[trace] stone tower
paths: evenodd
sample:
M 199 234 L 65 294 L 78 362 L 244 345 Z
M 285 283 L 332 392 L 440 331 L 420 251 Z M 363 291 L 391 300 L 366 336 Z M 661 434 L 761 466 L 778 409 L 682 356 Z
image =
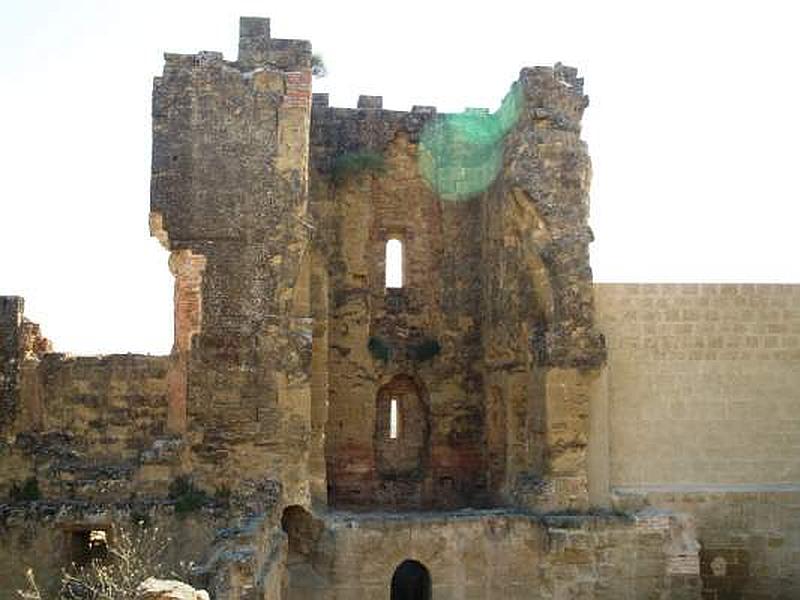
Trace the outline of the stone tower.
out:
M 463 115 L 443 115 L 428 106 L 405 112 L 383 110 L 380 97 L 362 97 L 357 109 L 331 108 L 324 96 L 311 97 L 311 49 L 306 42 L 271 39 L 268 20 L 243 18 L 238 61 L 231 63 L 211 51 L 192 56 L 166 55 L 164 74 L 155 81 L 153 111 L 152 231 L 171 252 L 170 265 L 176 277 L 175 342 L 170 373 L 169 428 L 191 439 L 193 476 L 217 485 L 220 472 L 230 486 L 257 473 L 279 480 L 291 502 L 345 507 L 414 509 L 520 505 L 552 509 L 588 508 L 586 468 L 589 393 L 605 358 L 603 340 L 594 330 L 588 220 L 589 157 L 579 136 L 581 115 L 588 101 L 574 70 L 566 67 L 524 69 L 497 114 L 476 108 Z M 390 239 L 400 242 L 405 282 L 396 289 L 385 285 L 385 246 Z M 389 409 L 406 425 L 398 438 L 385 437 Z M 474 139 L 451 140 L 476 128 Z

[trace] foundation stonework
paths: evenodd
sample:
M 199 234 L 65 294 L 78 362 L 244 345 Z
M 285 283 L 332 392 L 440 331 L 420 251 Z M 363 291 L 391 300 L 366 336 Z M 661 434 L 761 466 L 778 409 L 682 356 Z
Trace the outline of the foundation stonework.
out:
M 524 68 L 495 113 L 474 108 L 456 116 L 418 105 L 408 112 L 384 110 L 380 96 L 362 96 L 354 109 L 330 107 L 325 94 L 312 94 L 312 52 L 308 41 L 272 39 L 268 19 L 242 18 L 238 60 L 228 61 L 218 52 L 166 56 L 163 74 L 154 80 L 150 233 L 168 250 L 174 280 L 174 349 L 169 356 L 74 357 L 54 353 L 36 325 L 24 319 L 22 298 L 0 296 L 0 485 L 2 526 L 0 595 L 22 587 L 27 566 L 52 585 L 85 533 L 145 522 L 170 534 L 174 559 L 195 560 L 190 583 L 218 599 L 386 598 L 412 588 L 418 598 L 641 598 L 714 599 L 800 596 L 800 462 L 800 286 L 593 284 L 589 260 L 589 156 L 579 128 L 588 100 L 575 70 L 564 66 Z M 399 244 L 402 276 L 389 275 L 387 244 Z

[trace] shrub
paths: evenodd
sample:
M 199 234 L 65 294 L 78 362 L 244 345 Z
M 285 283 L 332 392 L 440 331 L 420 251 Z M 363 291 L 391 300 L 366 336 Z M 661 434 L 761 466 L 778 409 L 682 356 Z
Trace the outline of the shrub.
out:
M 36 477 L 30 477 L 23 482 L 21 486 L 15 481 L 11 483 L 8 495 L 11 502 L 26 502 L 35 501 L 41 499 L 41 494 Z
M 321 78 L 326 76 L 328 72 L 322 54 L 313 53 L 311 59 L 311 72 L 313 77 Z
M 136 589 L 142 582 L 150 577 L 186 579 L 192 565 L 183 563 L 172 568 L 165 563 L 165 555 L 171 540 L 160 532 L 158 528 L 129 527 L 113 529 L 113 542 L 108 549 L 108 556 L 105 560 L 94 559 L 84 566 L 73 565 L 62 572 L 59 592 L 52 596 L 48 596 L 37 584 L 34 572 L 29 568 L 26 573 L 27 586 L 25 590 L 17 590 L 18 597 L 24 600 L 44 600 L 49 597 L 61 600 L 133 600 L 137 597 Z
M 416 344 L 410 346 L 409 351 L 410 357 L 414 360 L 420 362 L 430 360 L 440 353 L 441 347 L 437 340 L 430 338 L 426 338 Z
M 179 476 L 169 485 L 169 498 L 175 501 L 175 510 L 177 514 L 183 514 L 195 511 L 209 503 L 210 499 L 207 493 L 202 489 L 197 487 L 192 480 L 185 476 Z
M 391 348 L 381 337 L 371 336 L 368 342 L 368 350 L 374 358 L 385 362 L 389 360 L 391 353 Z

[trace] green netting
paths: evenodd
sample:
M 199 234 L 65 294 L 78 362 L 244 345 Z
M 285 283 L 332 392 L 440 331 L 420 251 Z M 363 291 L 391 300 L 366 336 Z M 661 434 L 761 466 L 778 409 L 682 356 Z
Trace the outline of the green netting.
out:
M 501 167 L 504 139 L 519 117 L 521 102 L 519 85 L 515 84 L 504 99 L 499 109 L 494 113 L 472 109 L 459 114 L 444 115 L 428 124 L 422 132 L 420 140 L 419 165 L 420 172 L 431 187 L 444 199 L 453 200 L 465 199 L 483 191 L 493 182 Z

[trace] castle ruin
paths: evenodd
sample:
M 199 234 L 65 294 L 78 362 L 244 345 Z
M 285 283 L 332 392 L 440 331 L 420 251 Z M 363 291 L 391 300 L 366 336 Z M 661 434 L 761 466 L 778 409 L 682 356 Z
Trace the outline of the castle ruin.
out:
M 588 100 L 575 70 L 566 66 L 524 68 L 496 112 L 475 108 L 454 116 L 423 105 L 406 112 L 383 110 L 381 97 L 361 96 L 355 109 L 330 107 L 326 95 L 312 93 L 312 54 L 309 42 L 271 38 L 268 19 L 242 18 L 237 61 L 215 52 L 166 56 L 163 74 L 154 80 L 150 232 L 167 249 L 174 280 L 174 346 L 170 356 L 75 357 L 53 353 L 36 325 L 24 320 L 22 298 L 0 297 L 0 493 L 4 493 L 1 592 L 12 593 L 28 565 L 50 576 L 70 561 L 85 560 L 92 535 L 144 516 L 172 534 L 184 556 L 197 561 L 196 581 L 217 599 L 474 598 L 787 598 L 800 593 L 800 285 L 594 285 L 589 262 L 589 156 L 579 128 Z

